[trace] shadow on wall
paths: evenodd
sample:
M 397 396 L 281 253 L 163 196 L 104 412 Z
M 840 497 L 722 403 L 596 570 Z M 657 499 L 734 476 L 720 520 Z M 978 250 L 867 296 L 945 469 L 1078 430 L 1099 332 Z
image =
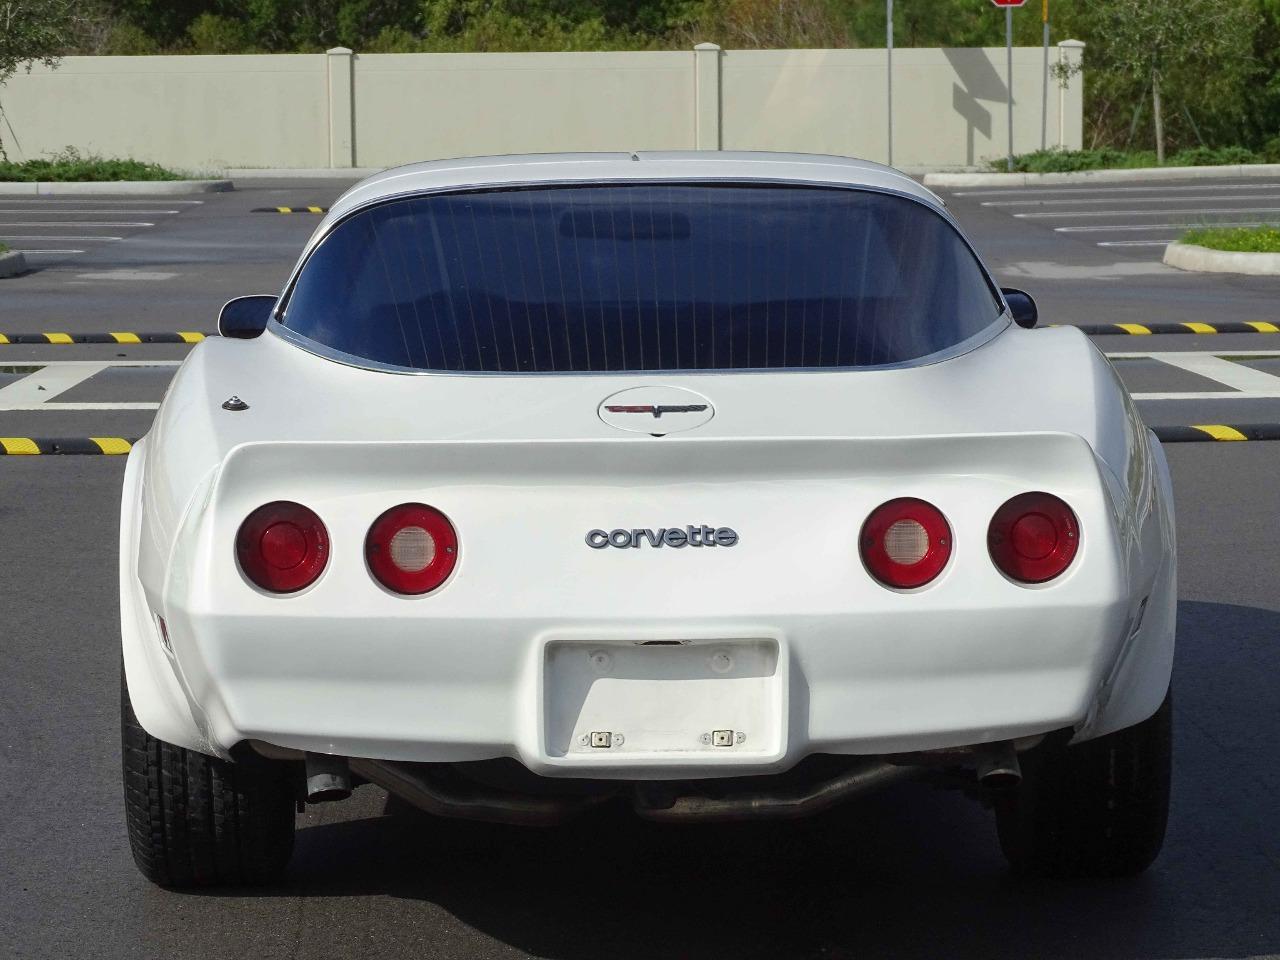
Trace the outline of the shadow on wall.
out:
M 989 141 L 992 136 L 992 113 L 978 101 L 1007 103 L 1008 87 L 982 49 L 960 48 L 944 48 L 942 52 L 961 82 L 953 85 L 953 108 L 966 122 L 966 164 L 971 166 L 976 163 L 975 133 L 980 133 Z
M 1273 692 L 1280 664 L 1280 613 L 1258 608 L 1186 601 L 1180 606 L 1174 804 L 1166 850 L 1151 871 L 1137 880 L 1087 883 L 1018 882 L 1010 877 L 999 854 L 990 813 L 958 795 L 908 783 L 818 819 L 791 825 L 658 826 L 607 810 L 554 829 L 518 829 L 433 820 L 392 801 L 381 818 L 303 827 L 288 883 L 255 896 L 343 897 L 380 894 L 404 900 L 416 922 L 443 925 L 437 937 L 492 937 L 525 953 L 567 960 L 729 957 L 851 959 L 856 957 L 1133 958 L 1243 957 L 1280 952 L 1280 843 L 1275 828 L 1280 778 L 1273 752 L 1280 730 Z M 395 913 L 334 905 L 334 925 L 348 937 L 395 936 Z M 439 905 L 458 923 L 419 911 Z

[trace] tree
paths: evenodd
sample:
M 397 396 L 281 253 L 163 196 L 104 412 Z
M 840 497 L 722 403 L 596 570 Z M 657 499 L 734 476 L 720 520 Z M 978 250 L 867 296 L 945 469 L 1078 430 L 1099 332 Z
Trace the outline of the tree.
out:
M 1104 3 L 1074 4 L 1065 11 L 1068 29 L 1089 44 L 1086 52 L 1090 83 L 1119 99 L 1131 99 L 1134 109 L 1132 128 L 1136 123 L 1141 99 L 1150 98 L 1157 163 L 1165 162 L 1167 102 L 1174 98 L 1199 136 L 1189 110 L 1189 103 L 1212 104 L 1215 124 L 1243 126 L 1242 107 L 1254 69 L 1252 46 L 1261 21 L 1256 5 L 1242 0 L 1108 0 Z
M 61 54 L 74 43 L 76 25 L 78 21 L 73 0 L 0 0 L 0 88 L 6 83 L 20 67 L 28 70 L 37 63 L 55 67 Z M 0 136 L 0 159 L 7 159 L 3 138 Z M 0 104 L 0 118 L 4 117 L 3 108 Z

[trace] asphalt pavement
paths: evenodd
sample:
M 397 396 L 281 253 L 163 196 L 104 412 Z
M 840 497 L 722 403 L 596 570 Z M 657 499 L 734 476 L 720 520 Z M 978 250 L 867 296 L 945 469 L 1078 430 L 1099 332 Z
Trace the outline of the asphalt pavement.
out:
M 1280 770 L 1274 747 L 1280 728 L 1272 691 L 1280 671 L 1280 561 L 1276 548 L 1280 442 L 1169 444 L 1179 515 L 1180 598 L 1174 803 L 1166 851 L 1144 878 L 1110 883 L 1021 883 L 1009 878 L 988 812 L 960 795 L 908 784 L 801 827 L 670 828 L 605 813 L 555 830 L 517 830 L 429 820 L 365 786 L 347 803 L 312 808 L 299 818 L 297 854 L 285 882 L 268 890 L 177 893 L 150 887 L 131 866 L 124 830 L 119 772 L 115 555 L 122 456 L 0 457 L 0 915 L 0 957 L 456 957 L 653 958 L 1058 957 L 1187 958 L 1280 956 Z M 219 304 L 234 295 L 278 291 L 317 216 L 253 212 L 255 208 L 327 206 L 348 182 L 263 180 L 193 201 L 31 199 L 0 201 L 0 241 L 31 251 L 34 273 L 0 283 L 0 333 L 212 330 Z M 1280 183 L 1206 181 L 1118 186 L 956 190 L 943 196 L 1002 283 L 1032 292 L 1045 323 L 1280 321 L 1280 279 L 1185 274 L 1160 264 L 1160 245 L 1190 223 L 1280 221 Z M 173 368 L 189 344 L 0 344 L 0 437 L 135 437 L 144 433 Z M 1280 422 L 1280 334 L 1199 335 L 1098 337 L 1153 425 Z

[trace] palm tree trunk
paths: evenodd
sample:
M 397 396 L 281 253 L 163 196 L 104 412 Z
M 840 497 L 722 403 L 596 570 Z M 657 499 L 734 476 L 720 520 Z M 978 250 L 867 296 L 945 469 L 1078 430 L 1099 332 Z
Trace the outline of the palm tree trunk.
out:
M 1152 97 L 1155 133 L 1156 145 L 1157 163 L 1162 166 L 1165 161 L 1165 145 L 1160 86 L 1160 80 L 1158 71 L 1153 71 L 1152 78 Z

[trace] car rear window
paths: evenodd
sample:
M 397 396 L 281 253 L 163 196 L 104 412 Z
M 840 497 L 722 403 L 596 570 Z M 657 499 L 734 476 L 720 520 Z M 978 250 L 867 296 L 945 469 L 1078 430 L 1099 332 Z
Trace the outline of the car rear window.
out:
M 974 254 L 946 219 L 923 204 L 900 196 L 856 189 L 793 186 L 659 183 L 507 189 L 409 197 L 363 209 L 338 224 L 305 261 L 280 319 L 289 330 L 354 361 L 418 370 L 505 373 L 753 369 L 879 366 L 917 360 L 958 345 L 993 324 L 1002 309 Z

